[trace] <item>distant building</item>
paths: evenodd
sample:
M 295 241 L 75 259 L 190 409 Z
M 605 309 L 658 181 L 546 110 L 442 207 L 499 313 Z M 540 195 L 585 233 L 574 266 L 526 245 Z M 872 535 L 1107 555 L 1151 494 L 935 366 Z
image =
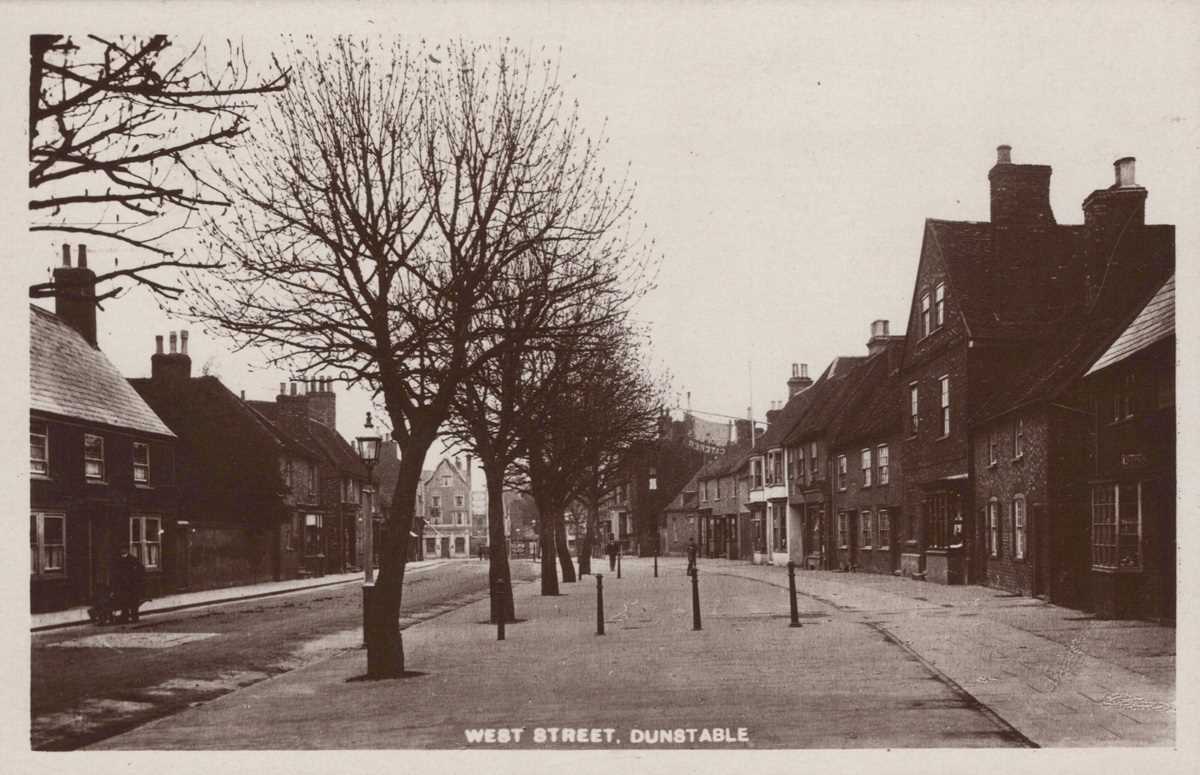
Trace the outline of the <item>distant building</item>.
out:
M 79 245 L 78 266 L 70 266 L 69 246 L 64 246 L 64 266 L 54 270 L 54 281 L 62 290 L 56 300 L 56 314 L 30 305 L 30 604 L 33 612 L 61 609 L 90 602 L 101 587 L 111 587 L 111 564 L 122 548 L 128 548 L 146 566 L 147 594 L 155 597 L 179 588 L 186 576 L 186 555 L 180 555 L 182 525 L 177 522 L 176 435 L 131 387 L 96 344 L 95 274 L 86 266 L 86 247 Z
M 423 537 L 423 553 L 426 558 L 463 558 L 471 556 L 470 487 L 469 475 L 460 459 L 442 459 L 423 483 L 426 518 Z

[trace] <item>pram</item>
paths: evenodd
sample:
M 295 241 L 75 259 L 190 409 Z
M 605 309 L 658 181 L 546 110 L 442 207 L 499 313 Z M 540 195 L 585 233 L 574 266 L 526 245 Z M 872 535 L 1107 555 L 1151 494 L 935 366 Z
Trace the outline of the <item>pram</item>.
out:
M 88 615 L 90 620 L 99 625 L 107 625 L 115 622 L 115 597 L 110 588 L 102 586 L 98 588 L 92 604 L 87 610 Z

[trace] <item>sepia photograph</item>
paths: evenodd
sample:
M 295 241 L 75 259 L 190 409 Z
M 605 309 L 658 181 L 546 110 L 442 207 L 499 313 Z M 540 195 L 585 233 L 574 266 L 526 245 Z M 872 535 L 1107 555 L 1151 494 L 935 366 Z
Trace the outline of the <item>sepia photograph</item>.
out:
M 295 2 L 30 2 L 6 1 L 5 231 L 9 258 L 9 513 L 29 508 L 29 565 L 10 548 L 6 653 L 13 668 L 4 744 L 21 772 L 209 770 L 214 766 L 331 773 L 364 767 L 608 771 L 964 770 L 1196 771 L 1195 678 L 1189 667 L 1195 572 L 1184 551 L 1197 527 L 1176 517 L 1196 461 L 1185 427 L 1196 412 L 1187 363 L 1195 333 L 1176 342 L 1176 255 L 1183 293 L 1194 292 L 1200 189 L 1200 6 L 1173 2 Z M 29 458 L 22 461 L 19 426 L 29 424 Z

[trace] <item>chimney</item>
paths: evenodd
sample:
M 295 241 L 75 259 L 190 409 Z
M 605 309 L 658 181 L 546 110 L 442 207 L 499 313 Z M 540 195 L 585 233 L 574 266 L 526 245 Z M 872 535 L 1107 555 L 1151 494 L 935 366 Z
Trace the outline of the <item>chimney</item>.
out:
M 789 393 L 789 397 L 795 395 L 811 386 L 812 382 L 808 374 L 808 367 L 806 363 L 792 363 L 792 374 L 787 383 Z
M 738 419 L 734 421 L 735 436 L 735 440 L 739 442 L 743 441 L 747 443 L 751 441 L 750 423 L 750 419 Z
M 191 378 L 191 358 L 186 352 L 186 332 L 182 332 L 180 336 L 184 343 L 184 352 L 176 352 L 177 338 L 176 332 L 169 332 L 169 352 L 164 353 L 162 349 L 163 337 L 159 334 L 155 339 L 155 352 L 152 356 L 151 361 L 152 380 L 156 382 L 185 382 Z
M 991 190 L 991 221 L 993 225 L 1052 225 L 1056 223 L 1049 201 L 1051 166 L 1044 165 L 1013 164 L 1011 158 L 1011 146 L 1001 144 L 997 149 L 997 161 L 988 174 Z
M 868 355 L 873 356 L 885 350 L 889 339 L 889 320 L 876 320 L 871 323 L 870 332 L 870 337 L 867 342 Z
M 309 417 L 327 427 L 336 430 L 336 394 L 331 390 L 331 378 L 318 378 L 311 381 L 311 391 L 307 398 L 307 408 Z
M 770 401 L 770 408 L 766 413 L 766 417 L 768 426 L 774 423 L 780 412 L 781 408 L 781 402 L 775 401 Z
M 63 266 L 54 269 L 53 280 L 56 287 L 55 294 L 55 314 L 80 333 L 91 346 L 97 347 L 97 331 L 95 289 L 96 278 L 94 273 L 87 268 L 86 253 L 86 245 L 77 245 L 78 265 L 73 268 L 70 264 L 70 245 L 63 245 Z
M 1125 237 L 1124 244 L 1132 246 L 1137 240 L 1136 236 L 1145 222 L 1145 205 L 1148 194 L 1147 189 L 1135 183 L 1135 157 L 1122 157 L 1114 162 L 1114 184 L 1108 188 L 1096 190 L 1086 197 L 1082 206 L 1088 242 L 1088 290 L 1090 297 L 1099 291 L 1109 260 L 1120 260 L 1118 243 Z

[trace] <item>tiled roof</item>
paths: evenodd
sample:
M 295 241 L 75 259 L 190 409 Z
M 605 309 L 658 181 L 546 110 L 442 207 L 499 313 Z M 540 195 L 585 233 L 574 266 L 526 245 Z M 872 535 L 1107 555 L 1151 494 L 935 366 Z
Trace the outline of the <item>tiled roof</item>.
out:
M 247 400 L 242 403 L 260 422 L 270 434 L 274 436 L 278 442 L 293 452 L 318 461 L 323 457 L 322 451 L 309 439 L 295 429 L 280 422 L 276 403 L 272 401 Z
M 1086 374 L 1091 374 L 1126 358 L 1175 333 L 1175 278 L 1173 273 L 1170 277 L 1117 339 L 1091 367 Z
M 724 454 L 702 466 L 695 476 L 698 481 L 726 476 L 739 470 L 749 457 L 751 452 L 749 441 L 745 440 L 729 446 Z
M 781 446 L 783 441 L 800 420 L 807 409 L 813 395 L 811 391 L 813 386 L 792 395 L 770 424 L 757 445 L 761 450 L 766 450 Z
M 30 408 L 51 414 L 165 436 L 175 436 L 101 351 L 93 347 L 73 328 L 58 316 L 30 304 Z
M 291 442 L 312 454 L 323 458 L 341 472 L 366 479 L 366 469 L 359 456 L 352 447 L 338 432 L 311 418 L 302 423 L 281 422 L 277 403 L 268 401 L 246 401 L 248 405 L 271 422 L 275 431 Z
M 806 392 L 811 394 L 808 405 L 799 420 L 783 439 L 783 445 L 790 446 L 815 436 L 824 434 L 835 435 L 844 404 L 851 398 L 851 376 L 867 358 L 842 356 L 835 359 L 820 377 Z
M 840 420 L 836 430 L 835 444 L 840 445 L 866 438 L 879 438 L 895 432 L 901 424 L 899 396 L 902 388 L 899 373 L 891 368 L 893 360 L 886 350 L 868 358 L 848 379 L 850 394 L 844 402 L 840 412 Z M 898 343 L 889 347 L 902 346 Z

